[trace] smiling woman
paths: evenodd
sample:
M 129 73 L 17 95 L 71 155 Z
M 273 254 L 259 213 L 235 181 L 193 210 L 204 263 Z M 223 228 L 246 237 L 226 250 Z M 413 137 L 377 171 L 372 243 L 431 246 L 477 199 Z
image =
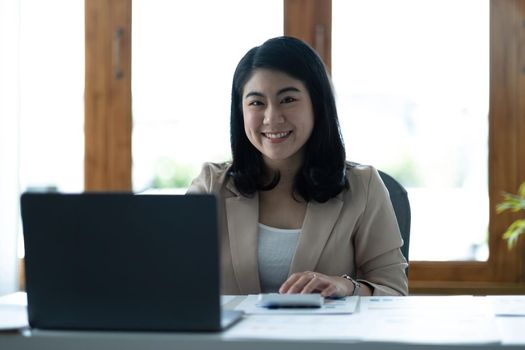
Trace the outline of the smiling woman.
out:
M 438 33 L 457 31 L 450 24 L 450 17 L 473 35 L 463 37 L 454 34 L 451 42 L 458 40 L 459 45 L 437 49 L 449 59 L 462 61 L 466 56 L 459 53 L 484 37 L 489 48 L 467 65 L 469 69 L 480 63 L 480 58 L 490 52 L 490 105 L 488 117 L 489 175 L 490 218 L 488 244 L 490 252 L 487 262 L 468 262 L 411 261 L 411 292 L 430 293 L 523 293 L 525 278 L 523 273 L 525 244 L 521 244 L 510 253 L 500 235 L 512 221 L 511 214 L 495 215 L 494 205 L 501 200 L 501 191 L 515 191 L 525 173 L 525 149 L 522 142 L 525 126 L 522 116 L 523 100 L 518 92 L 524 90 L 525 79 L 518 79 L 523 74 L 518 59 L 523 38 L 523 0 L 457 1 L 438 2 L 404 1 L 407 7 L 401 7 L 399 2 L 379 1 L 360 3 L 373 8 L 371 12 L 342 11 L 334 6 L 334 26 L 336 15 L 355 16 L 343 18 L 345 23 L 355 25 L 365 22 L 378 34 L 373 40 L 366 39 L 363 27 L 336 33 L 331 27 L 332 9 L 330 0 L 283 0 L 265 1 L 265 6 L 257 8 L 257 16 L 252 15 L 254 6 L 261 1 L 241 0 L 222 2 L 206 0 L 177 2 L 133 0 L 133 90 L 133 186 L 136 191 L 150 184 L 156 159 L 169 155 L 169 160 L 183 166 L 184 174 L 175 173 L 173 178 L 183 178 L 187 171 L 186 163 L 189 159 L 194 164 L 209 160 L 218 161 L 228 155 L 227 115 L 228 91 L 235 58 L 241 55 L 240 50 L 274 35 L 285 33 L 304 39 L 320 53 L 329 67 L 338 54 L 331 37 L 339 35 L 343 40 L 338 41 L 353 49 L 348 51 L 374 61 L 375 72 L 396 72 L 389 56 L 405 52 L 393 39 L 421 37 L 410 48 L 430 47 L 420 53 L 431 53 L 440 44 L 448 42 L 440 37 L 421 35 L 423 27 L 435 19 L 438 24 L 430 26 Z M 473 25 L 473 16 L 490 3 L 490 33 Z M 379 151 L 389 150 L 389 142 L 372 134 L 358 132 Z M 371 104 L 375 114 L 399 109 L 399 104 Z M 446 252 L 461 246 L 456 241 L 466 236 L 460 231 L 446 247 Z M 451 222 L 435 216 L 424 229 Z M 369 46 L 359 49 L 349 43 L 350 34 Z M 98 1 L 98 3 L 131 7 L 131 1 Z M 470 202 L 453 213 L 456 217 L 470 213 Z M 445 114 L 433 112 L 433 116 L 427 120 L 430 124 L 439 122 Z M 394 130 L 399 124 L 381 123 L 381 130 Z M 204 96 L 195 92 L 202 88 L 202 80 L 211 93 Z M 360 141 L 352 136 L 345 139 L 350 153 L 355 151 L 349 142 Z M 126 129 L 115 127 L 108 130 L 110 138 Z M 92 140 L 92 148 L 105 144 L 106 138 Z M 442 179 L 440 170 L 451 170 L 445 166 L 432 173 L 437 180 Z M 95 177 L 107 170 L 101 167 L 98 172 L 88 172 L 86 177 Z M 106 153 L 119 154 L 119 150 L 111 143 Z M 406 22 L 400 21 L 396 13 L 410 14 Z M 427 66 L 433 75 L 442 62 Z M 382 49 L 381 55 L 366 55 L 371 49 Z M 115 33 L 108 30 L 106 34 L 110 43 Z M 406 28 L 407 32 L 397 36 L 397 28 Z M 364 80 L 372 87 L 380 86 L 371 80 Z M 414 163 L 406 162 L 402 168 L 410 169 Z M 359 64 L 352 66 L 346 60 L 345 67 L 364 67 Z M 348 81 L 354 83 L 356 75 L 351 74 Z M 105 110 L 120 112 L 105 104 Z M 449 198 L 447 203 L 465 203 Z M 336 84 L 340 101 L 345 100 Z M 418 75 L 424 83 L 427 74 Z M 356 109 L 355 117 L 361 115 L 361 109 Z M 418 64 L 431 62 L 420 58 Z M 401 75 L 396 81 L 402 82 L 405 76 Z M 96 18 L 91 15 L 85 23 Z M 362 77 L 368 75 L 356 70 Z M 466 134 L 479 137 L 479 133 Z M 458 76 L 448 80 L 455 82 Z M 392 142 L 399 143 L 399 137 Z
M 374 167 L 347 163 L 331 84 L 323 62 L 313 49 L 301 40 L 291 37 L 277 37 L 249 50 L 240 61 L 233 76 L 230 124 L 232 162 L 205 164 L 201 173 L 192 183 L 188 192 L 216 192 L 221 208 L 221 238 L 222 294 L 256 294 L 262 291 L 286 293 L 319 293 L 323 296 L 374 295 L 407 295 L 406 261 L 400 251 L 402 243 L 394 212 L 386 189 Z

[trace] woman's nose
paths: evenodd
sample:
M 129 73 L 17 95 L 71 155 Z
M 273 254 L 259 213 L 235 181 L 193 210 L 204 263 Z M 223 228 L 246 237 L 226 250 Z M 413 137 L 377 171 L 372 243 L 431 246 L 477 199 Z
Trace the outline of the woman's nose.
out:
M 268 125 L 272 124 L 276 124 L 284 122 L 284 115 L 282 114 L 282 110 L 277 106 L 270 104 L 269 104 L 265 111 L 263 123 L 264 124 Z

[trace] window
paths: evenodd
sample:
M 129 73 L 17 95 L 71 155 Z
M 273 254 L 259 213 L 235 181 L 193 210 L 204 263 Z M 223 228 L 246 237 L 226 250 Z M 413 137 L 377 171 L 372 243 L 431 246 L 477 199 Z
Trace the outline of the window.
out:
M 185 188 L 198 173 L 203 162 L 210 161 L 222 162 L 231 159 L 229 139 L 229 119 L 232 77 L 237 63 L 248 49 L 260 44 L 270 37 L 283 35 L 283 17 L 282 0 L 265 1 L 264 6 L 255 1 L 240 0 L 224 2 L 209 0 L 179 2 L 142 0 L 133 2 L 132 89 L 133 96 L 133 189 L 137 191 L 154 188 Z
M 83 109 L 84 77 L 84 1 L 58 0 L 47 1 L 29 0 L 0 0 L 0 99 L 0 208 L 0 295 L 17 289 L 17 255 L 22 258 L 24 254 L 19 215 L 19 194 L 27 190 L 45 190 L 54 189 L 67 192 L 83 191 L 84 117 Z
M 522 136 L 525 132 L 521 91 L 525 91 L 525 80 L 519 78 L 522 71 L 520 46 L 524 17 L 520 1 L 508 1 L 490 0 L 490 78 L 489 139 L 489 205 L 490 215 L 488 244 L 490 253 L 487 261 L 412 261 L 410 269 L 410 293 L 517 294 L 524 293 L 525 240 L 513 251 L 507 251 L 506 242 L 501 239 L 501 234 L 514 218 L 512 213 L 495 214 L 495 204 L 501 200 L 501 191 L 515 191 L 525 177 L 525 149 Z M 331 0 L 284 0 L 284 32 L 305 39 L 316 47 L 324 48 L 326 62 L 330 67 L 331 29 Z M 106 169 L 113 162 L 106 162 L 103 166 L 90 168 L 86 162 L 86 182 L 93 181 L 100 188 L 110 189 L 131 188 L 131 168 L 125 160 L 118 174 L 106 174 Z M 130 14 L 131 0 L 118 1 L 99 1 L 96 9 L 86 6 L 86 27 L 99 25 L 98 10 L 106 11 L 106 6 L 116 11 L 121 10 Z M 117 161 L 122 158 L 123 153 L 130 154 L 130 149 L 122 150 L 117 143 L 110 143 L 101 150 L 97 148 L 107 135 L 95 135 L 95 137 L 86 137 L 86 153 L 94 147 L 99 152 L 96 157 L 103 158 L 107 154 L 118 155 Z M 111 99 L 104 101 L 114 114 L 129 115 L 128 103 L 115 107 Z M 112 127 L 109 137 L 130 137 L 130 129 L 126 127 Z M 101 57 L 105 60 L 110 61 L 112 52 L 106 49 L 103 53 L 87 52 L 87 57 Z M 112 88 L 111 93 L 118 91 L 128 94 L 131 89 L 130 81 Z M 86 95 L 94 96 L 92 76 L 88 75 L 86 83 Z M 100 121 L 103 116 L 86 113 L 86 121 Z M 111 42 L 114 35 L 114 29 L 104 31 L 104 40 Z M 174 39 L 188 34 L 188 30 L 174 35 Z M 471 3 L 473 13 L 479 10 L 477 3 Z M 470 14 L 462 20 L 469 26 Z M 200 16 L 200 10 L 187 16 Z M 324 40 L 317 40 L 322 31 Z M 446 27 L 447 23 L 441 23 L 440 27 Z M 322 22 L 321 26 L 317 21 L 318 17 Z M 96 3 L 86 1 L 86 5 Z
M 12 33 L 18 33 L 20 24 L 20 11 L 16 1 L 0 0 L 0 53 L 0 108 L 0 170 L 0 223 L 0 296 L 17 290 L 17 258 L 18 190 L 19 126 L 18 114 L 19 104 L 19 88 L 20 84 L 18 79 L 19 63 L 19 36 Z
M 55 188 L 61 191 L 76 192 L 83 191 L 84 115 L 84 5 L 82 0 L 55 0 L 42 2 L 37 0 L 20 0 L 20 115 L 20 191 L 33 188 Z
M 488 256 L 488 229 L 489 213 L 488 190 L 488 113 L 489 79 L 489 0 L 434 1 L 401 0 L 393 2 L 388 0 L 364 1 L 333 0 L 333 50 L 332 73 L 338 101 L 342 130 L 350 160 L 371 164 L 394 176 L 407 188 L 412 210 L 410 259 L 439 261 L 454 260 L 486 260 Z
M 66 191 L 82 190 L 83 132 L 82 114 L 84 63 L 84 8 L 86 12 L 86 26 L 101 28 L 107 42 L 113 42 L 115 31 L 105 27 L 106 16 L 96 16 L 101 13 L 131 13 L 131 0 L 86 1 L 57 0 L 42 2 L 31 0 L 0 0 L 0 157 L 0 226 L 0 292 L 9 292 L 13 284 L 18 204 L 18 193 L 28 187 L 54 187 Z M 488 139 L 489 143 L 489 185 L 490 204 L 489 242 L 490 252 L 488 261 L 433 261 L 412 263 L 410 269 L 411 291 L 438 293 L 523 293 L 525 257 L 525 239 L 512 251 L 508 251 L 500 233 L 517 217 L 513 213 L 495 214 L 494 205 L 501 200 L 501 191 L 514 191 L 525 178 L 525 126 L 521 91 L 525 91 L 522 68 L 523 54 L 520 50 L 525 17 L 519 1 L 490 0 L 490 99 Z M 330 20 L 331 0 L 284 0 L 284 14 L 281 1 L 275 5 L 278 9 L 265 11 L 267 3 L 253 12 L 253 2 L 247 0 L 237 7 L 243 15 L 232 18 L 249 23 L 233 33 L 240 34 L 247 28 L 254 29 L 258 16 L 264 18 L 264 23 L 276 22 L 279 28 L 260 37 L 279 35 L 284 21 L 285 32 L 307 40 L 317 48 L 324 48 L 326 63 L 330 66 L 331 31 Z M 107 170 L 124 152 L 116 144 L 100 138 L 130 137 L 128 128 L 116 126 L 103 135 L 98 134 L 86 139 L 86 149 L 95 148 L 95 158 L 111 154 L 110 161 L 90 167 L 86 163 L 86 180 L 95 183 L 85 188 L 127 189 L 132 167 L 122 167 L 108 175 Z M 201 25 L 172 32 L 168 42 L 207 31 L 214 40 L 236 42 L 237 36 L 222 37 L 214 35 L 228 20 L 216 20 L 214 25 Z M 145 165 L 157 163 L 137 153 L 134 167 L 135 188 L 146 188 L 155 176 L 155 169 Z M 179 5 L 192 20 L 198 22 L 205 4 L 217 13 L 217 18 L 228 12 L 231 2 L 222 2 L 219 10 L 211 0 L 195 10 L 189 1 Z M 85 97 L 89 103 L 109 90 L 93 92 L 93 78 L 105 78 L 104 74 L 87 74 Z M 110 110 L 113 115 L 129 113 L 128 107 L 115 104 L 114 100 L 101 98 L 98 102 L 101 111 Z M 94 64 L 111 61 L 112 45 L 101 45 L 104 52 L 86 50 L 86 57 L 102 58 Z M 483 6 L 475 1 L 468 1 L 472 11 L 461 17 L 465 27 L 471 27 L 471 15 L 476 17 Z M 133 110 L 137 115 L 137 146 L 148 132 L 140 132 L 140 118 L 141 102 L 137 100 Z M 232 68 L 245 49 L 261 42 L 252 32 L 254 41 L 239 46 Z M 360 156 L 349 146 L 349 155 L 356 161 L 377 163 L 367 155 Z M 132 89 L 128 81 L 117 86 L 111 85 L 112 91 L 123 90 L 126 94 Z M 442 2 L 412 2 L 413 7 L 438 6 Z M 375 14 L 387 13 L 389 4 L 373 2 L 379 5 Z M 459 2 L 445 2 L 453 15 Z M 349 114 L 340 105 L 343 125 Z M 86 122 L 97 118 L 106 116 L 86 114 Z M 435 25 L 446 32 L 448 23 L 441 22 Z M 175 95 L 155 89 L 162 96 L 171 98 Z M 165 45 L 156 35 L 151 44 Z M 421 23 L 438 15 L 439 11 L 426 16 Z M 147 2 L 137 0 L 135 12 Z M 189 56 L 192 50 L 185 48 L 180 55 Z M 202 160 L 213 160 L 223 157 L 211 155 Z M 339 12 L 335 1 L 334 23 Z M 130 59 L 128 51 L 122 51 L 123 58 Z M 390 52 L 386 52 L 384 62 L 388 63 Z M 35 157 L 36 167 L 27 157 Z M 221 118 L 227 121 L 228 109 Z M 352 137 L 345 135 L 347 145 Z M 30 48 L 34 43 L 39 49 Z M 387 27 L 385 35 L 392 29 Z

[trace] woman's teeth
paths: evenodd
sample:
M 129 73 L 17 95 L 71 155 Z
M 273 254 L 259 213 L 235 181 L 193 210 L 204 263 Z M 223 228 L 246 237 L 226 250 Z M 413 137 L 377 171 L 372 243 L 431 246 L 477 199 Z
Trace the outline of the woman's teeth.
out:
M 288 135 L 291 132 L 281 132 L 277 133 L 264 133 L 264 135 L 268 138 L 273 139 L 282 138 Z

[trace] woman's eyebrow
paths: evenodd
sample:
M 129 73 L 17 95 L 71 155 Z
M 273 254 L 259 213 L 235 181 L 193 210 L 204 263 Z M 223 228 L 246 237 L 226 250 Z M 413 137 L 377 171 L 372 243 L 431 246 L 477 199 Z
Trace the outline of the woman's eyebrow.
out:
M 288 92 L 292 91 L 293 92 L 301 92 L 300 89 L 299 89 L 295 87 L 291 86 L 289 87 L 285 87 L 279 90 L 278 89 L 277 95 L 279 95 Z
M 246 94 L 244 98 L 247 98 L 251 96 L 264 97 L 264 95 L 262 93 L 253 91 L 254 92 L 250 92 Z
M 301 90 L 295 87 L 291 86 L 287 87 L 285 87 L 281 89 L 278 90 L 276 95 L 280 95 L 287 92 L 301 92 Z M 253 96 L 261 97 L 265 97 L 265 95 L 259 92 L 253 91 L 251 91 L 246 94 L 244 98 L 247 98 Z

